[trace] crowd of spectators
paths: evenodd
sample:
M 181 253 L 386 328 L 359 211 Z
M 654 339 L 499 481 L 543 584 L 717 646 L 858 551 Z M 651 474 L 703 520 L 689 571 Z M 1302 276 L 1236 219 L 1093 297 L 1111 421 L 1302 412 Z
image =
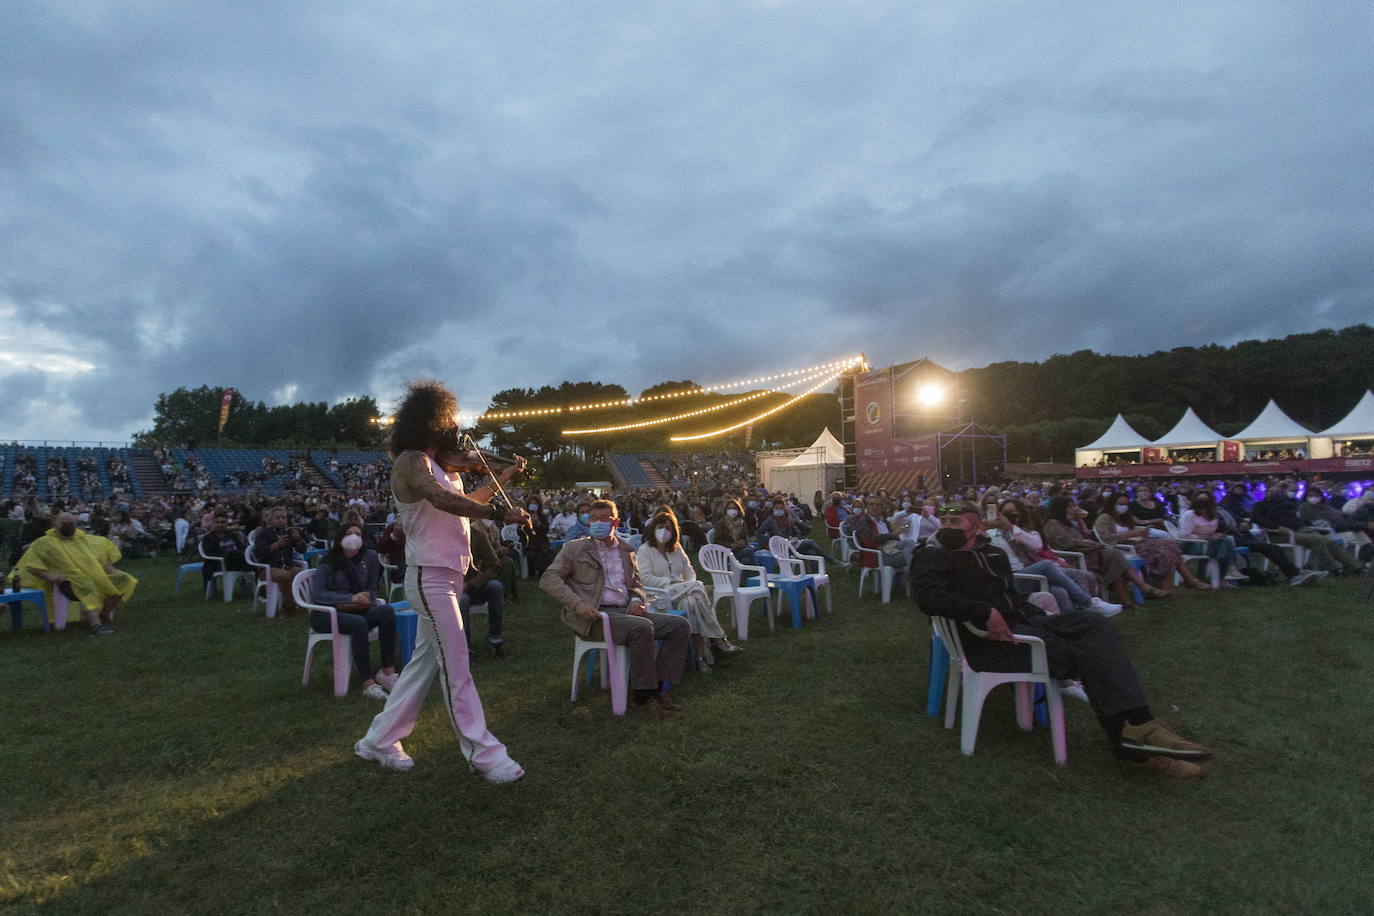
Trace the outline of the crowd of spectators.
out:
M 757 465 L 751 452 L 724 452 L 702 453 L 674 453 L 666 456 L 658 462 L 671 485 L 677 488 L 707 490 L 717 487 L 755 486 L 758 482 Z

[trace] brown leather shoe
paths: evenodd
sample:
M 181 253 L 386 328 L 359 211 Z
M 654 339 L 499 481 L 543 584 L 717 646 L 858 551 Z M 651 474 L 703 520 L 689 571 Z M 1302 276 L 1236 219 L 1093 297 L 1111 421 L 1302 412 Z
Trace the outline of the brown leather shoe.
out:
M 1212 751 L 1204 746 L 1186 740 L 1161 720 L 1153 719 L 1138 726 L 1127 724 L 1123 727 L 1120 744 L 1124 748 L 1157 756 L 1191 760 L 1206 760 L 1212 758 Z
M 666 693 L 660 692 L 653 696 L 650 702 L 657 705 L 662 709 L 670 713 L 677 714 L 684 711 L 684 706 L 675 703 Z
M 1198 764 L 1182 760 L 1167 757 L 1153 756 L 1134 766 L 1150 770 L 1160 775 L 1172 778 L 1195 779 L 1206 779 L 1207 772 L 1205 768 Z

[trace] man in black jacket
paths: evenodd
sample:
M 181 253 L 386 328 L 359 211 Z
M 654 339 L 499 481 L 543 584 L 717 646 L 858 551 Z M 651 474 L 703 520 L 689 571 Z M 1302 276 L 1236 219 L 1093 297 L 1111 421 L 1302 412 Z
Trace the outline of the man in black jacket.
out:
M 1013 633 L 1038 637 L 1044 640 L 1051 675 L 1058 679 L 1079 679 L 1116 755 L 1168 776 L 1201 778 L 1206 770 L 1194 762 L 1210 758 L 1210 750 L 1182 738 L 1151 714 L 1135 669 L 1117 638 L 1113 625 L 1099 613 L 1077 610 L 1050 616 L 1018 595 L 1007 556 L 982 536 L 983 522 L 977 506 L 956 504 L 941 510 L 941 529 L 937 534 L 938 544 L 916 552 L 911 566 L 914 598 L 923 612 L 974 626 L 985 636 L 961 628 L 960 639 L 970 666 L 979 671 L 1027 671 L 1030 667 L 1030 648 L 1013 642 Z

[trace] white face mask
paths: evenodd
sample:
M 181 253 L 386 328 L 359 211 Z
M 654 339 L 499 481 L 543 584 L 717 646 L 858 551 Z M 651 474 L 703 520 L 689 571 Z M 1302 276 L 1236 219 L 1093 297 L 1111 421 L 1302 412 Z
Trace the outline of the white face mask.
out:
M 528 505 L 528 511 L 533 512 L 538 511 L 538 504 L 532 504 L 534 503 Z
M 909 510 L 912 508 L 912 503 L 908 500 L 902 502 L 902 508 Z
M 1312 504 L 1317 504 L 1322 501 L 1322 497 L 1318 495 L 1307 496 L 1307 501 Z
M 672 539 L 672 534 L 671 530 L 665 527 L 661 527 L 655 530 L 655 539 L 661 544 L 665 544 Z
M 1115 507 L 1115 512 L 1120 515 L 1123 515 L 1127 513 L 1129 509 L 1129 505 L 1119 505 Z
M 731 508 L 726 511 L 726 516 L 732 519 L 737 518 L 739 514 L 738 510 L 734 508 Z
M 355 553 L 361 549 L 363 542 L 361 537 L 356 534 L 351 534 L 345 536 L 340 542 L 343 549 L 348 552 Z

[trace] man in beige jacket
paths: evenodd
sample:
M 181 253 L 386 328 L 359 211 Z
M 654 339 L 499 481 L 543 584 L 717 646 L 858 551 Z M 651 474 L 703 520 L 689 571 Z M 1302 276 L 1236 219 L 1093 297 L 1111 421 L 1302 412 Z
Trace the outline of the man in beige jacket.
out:
M 650 613 L 633 549 L 614 533 L 619 523 L 617 505 L 609 500 L 597 500 L 590 508 L 590 536 L 567 542 L 540 579 L 540 586 L 563 606 L 562 621 L 585 639 L 600 635 L 598 612 L 609 614 L 614 644 L 628 646 L 635 707 L 662 713 L 679 713 L 682 707 L 661 690 L 662 683 L 680 683 L 691 633 L 687 620 L 674 615 Z M 655 640 L 663 643 L 656 651 Z

